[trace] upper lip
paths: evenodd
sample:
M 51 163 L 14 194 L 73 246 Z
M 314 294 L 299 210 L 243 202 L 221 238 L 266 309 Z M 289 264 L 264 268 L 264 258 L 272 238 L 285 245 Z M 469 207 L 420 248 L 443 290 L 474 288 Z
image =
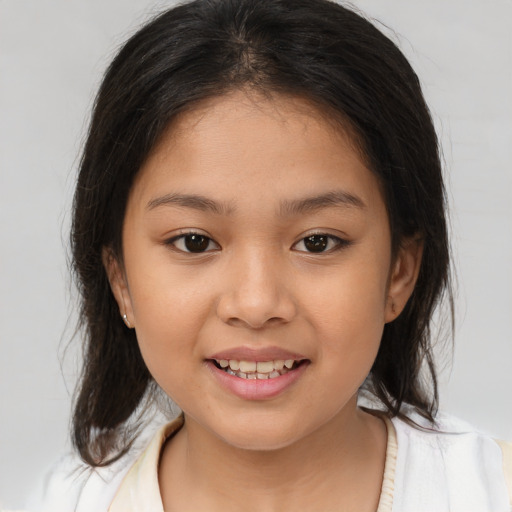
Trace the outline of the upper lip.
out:
M 256 361 L 289 360 L 302 360 L 307 359 L 303 355 L 280 348 L 275 346 L 255 348 L 244 346 L 228 349 L 217 352 L 209 357 L 208 359 L 222 360 L 233 360 Z

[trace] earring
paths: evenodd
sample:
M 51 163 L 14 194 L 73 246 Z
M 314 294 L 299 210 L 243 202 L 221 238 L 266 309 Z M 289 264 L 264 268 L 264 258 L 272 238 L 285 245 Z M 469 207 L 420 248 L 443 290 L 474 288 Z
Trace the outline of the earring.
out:
M 126 314 L 122 314 L 124 315 L 122 317 L 124 322 L 128 328 L 131 328 L 131 326 L 130 322 L 129 322 Z

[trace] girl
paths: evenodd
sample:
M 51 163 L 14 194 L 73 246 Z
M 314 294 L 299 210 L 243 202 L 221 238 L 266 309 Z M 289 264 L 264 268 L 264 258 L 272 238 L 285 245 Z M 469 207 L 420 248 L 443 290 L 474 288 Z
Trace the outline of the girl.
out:
M 508 511 L 510 506 L 512 448 L 480 435 L 458 420 L 437 414 L 437 391 L 429 322 L 442 297 L 451 302 L 444 190 L 435 132 L 415 74 L 395 45 L 359 15 L 328 0 L 200 0 L 166 11 L 127 41 L 109 68 L 98 95 L 76 187 L 72 238 L 74 267 L 82 298 L 81 318 L 86 338 L 85 362 L 73 419 L 73 441 L 84 465 L 81 471 L 74 460 L 65 460 L 48 483 L 40 510 L 117 511 L 279 510 L 336 511 Z M 138 434 L 162 390 L 183 412 L 145 443 Z

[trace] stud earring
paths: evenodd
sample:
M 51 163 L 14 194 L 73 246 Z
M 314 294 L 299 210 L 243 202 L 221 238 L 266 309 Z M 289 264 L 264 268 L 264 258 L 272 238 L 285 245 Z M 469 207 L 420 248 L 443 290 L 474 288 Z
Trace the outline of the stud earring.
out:
M 131 326 L 130 322 L 129 322 L 126 314 L 122 314 L 124 315 L 122 317 L 124 322 L 128 328 L 131 328 Z

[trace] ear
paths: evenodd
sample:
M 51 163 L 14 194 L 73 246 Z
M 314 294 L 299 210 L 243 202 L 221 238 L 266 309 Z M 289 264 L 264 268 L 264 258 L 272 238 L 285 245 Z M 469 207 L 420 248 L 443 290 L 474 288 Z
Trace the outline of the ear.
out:
M 423 240 L 418 237 L 412 237 L 404 240 L 399 249 L 392 267 L 388 285 L 388 291 L 386 305 L 385 322 L 388 323 L 394 320 L 400 315 L 413 292 L 420 270 L 423 251 Z
M 102 250 L 102 260 L 110 285 L 113 294 L 119 307 L 120 315 L 127 326 L 130 328 L 134 327 L 134 319 L 133 310 L 125 273 L 118 259 L 111 248 L 105 247 Z

